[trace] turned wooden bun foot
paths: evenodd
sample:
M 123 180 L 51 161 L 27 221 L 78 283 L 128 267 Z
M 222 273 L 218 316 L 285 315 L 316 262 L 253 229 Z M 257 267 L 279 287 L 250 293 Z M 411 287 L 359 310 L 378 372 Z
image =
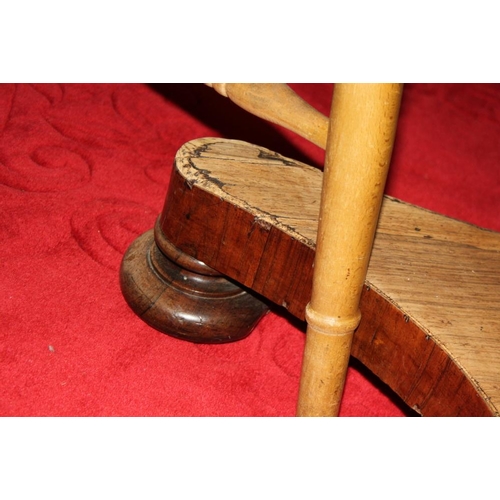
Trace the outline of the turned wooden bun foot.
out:
M 258 322 L 269 310 L 267 304 L 201 262 L 180 251 L 167 240 L 157 225 L 154 231 L 150 230 L 135 240 L 129 248 L 123 258 L 120 273 L 120 282 L 123 295 L 131 308 L 139 317 L 155 329 L 174 337 L 198 343 L 225 343 L 242 339 L 249 335 Z

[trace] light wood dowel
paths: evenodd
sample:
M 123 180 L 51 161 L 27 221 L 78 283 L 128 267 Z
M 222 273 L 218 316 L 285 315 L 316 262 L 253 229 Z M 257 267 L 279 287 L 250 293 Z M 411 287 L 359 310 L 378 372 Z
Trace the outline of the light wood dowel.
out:
M 393 147 L 402 89 L 400 84 L 337 84 L 334 92 L 328 136 L 311 300 L 305 312 L 308 324 L 297 412 L 298 416 L 334 416 L 338 414 L 348 364 L 353 333 L 360 321 L 359 301 L 368 266 Z
M 245 110 L 261 118 L 285 127 L 324 149 L 326 145 L 326 141 L 329 119 L 301 98 L 286 84 L 224 83 L 226 84 L 207 84 Z

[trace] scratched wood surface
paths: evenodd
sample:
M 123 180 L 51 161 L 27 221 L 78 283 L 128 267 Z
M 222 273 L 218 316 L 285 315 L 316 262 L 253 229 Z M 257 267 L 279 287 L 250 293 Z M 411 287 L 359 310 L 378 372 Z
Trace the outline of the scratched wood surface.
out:
M 500 402 L 500 235 L 385 196 L 361 304 L 362 321 L 354 337 L 352 353 L 395 391 L 410 406 L 423 415 L 499 415 Z M 158 221 L 159 228 L 177 247 L 282 306 L 302 320 L 310 295 L 322 176 L 321 171 L 262 148 L 238 141 L 206 138 L 187 143 L 178 152 L 165 207 Z

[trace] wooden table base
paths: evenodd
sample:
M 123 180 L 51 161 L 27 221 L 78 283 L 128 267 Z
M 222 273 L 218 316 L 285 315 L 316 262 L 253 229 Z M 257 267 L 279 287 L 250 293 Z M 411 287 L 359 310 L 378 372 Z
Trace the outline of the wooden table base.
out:
M 133 244 L 124 259 L 121 277 L 124 294 L 135 311 L 154 327 L 172 335 L 200 342 L 220 340 L 236 327 L 224 323 L 240 316 L 231 306 L 205 329 L 197 313 L 200 302 L 189 303 L 180 331 L 171 318 L 177 320 L 186 294 L 191 297 L 198 293 L 186 290 L 184 277 L 164 299 L 165 283 L 174 282 L 155 267 L 164 254 L 183 266 L 190 260 L 178 257 L 182 252 L 203 263 L 193 271 L 224 275 L 288 310 L 302 321 L 310 297 L 322 178 L 322 171 L 244 142 L 207 138 L 186 143 L 178 152 L 164 208 L 158 220 L 154 245 L 151 232 Z M 385 197 L 367 277 L 360 304 L 362 319 L 353 339 L 352 354 L 386 383 L 411 407 L 422 415 L 439 416 L 498 416 L 500 405 L 500 309 L 497 302 L 500 295 L 500 235 Z M 249 314 L 241 311 L 241 320 L 249 325 L 246 335 L 266 309 L 263 304 Z M 131 290 L 147 290 L 142 297 L 131 298 Z M 186 272 L 177 270 L 172 273 L 183 277 Z M 205 332 L 219 331 L 209 339 Z M 186 326 L 187 317 L 192 317 L 192 325 Z

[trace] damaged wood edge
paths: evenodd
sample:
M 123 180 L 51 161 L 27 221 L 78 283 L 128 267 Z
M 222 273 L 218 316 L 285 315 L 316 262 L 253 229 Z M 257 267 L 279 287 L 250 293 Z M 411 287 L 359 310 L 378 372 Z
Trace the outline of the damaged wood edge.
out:
M 190 190 L 194 185 L 198 187 L 220 197 L 220 199 L 231 203 L 254 215 L 255 223 L 265 227 L 269 225 L 286 231 L 295 239 L 311 248 L 315 248 L 315 242 L 301 234 L 293 227 L 283 222 L 279 217 L 274 215 L 248 203 L 244 200 L 229 193 L 223 188 L 229 184 L 212 175 L 208 169 L 197 166 L 193 158 L 201 158 L 203 154 L 210 150 L 210 146 L 229 142 L 248 147 L 248 143 L 234 140 L 228 141 L 215 138 L 201 138 L 184 144 L 178 151 L 173 169 L 177 169 L 184 179 Z M 263 147 L 254 146 L 259 152 L 258 158 L 248 160 L 244 158 L 230 158 L 223 155 L 209 156 L 211 160 L 217 161 L 232 162 L 236 161 L 239 163 L 261 165 L 265 164 L 259 158 L 270 160 L 269 165 L 304 169 L 319 172 L 319 170 L 303 163 L 291 160 Z M 301 220 L 313 220 L 305 218 Z

